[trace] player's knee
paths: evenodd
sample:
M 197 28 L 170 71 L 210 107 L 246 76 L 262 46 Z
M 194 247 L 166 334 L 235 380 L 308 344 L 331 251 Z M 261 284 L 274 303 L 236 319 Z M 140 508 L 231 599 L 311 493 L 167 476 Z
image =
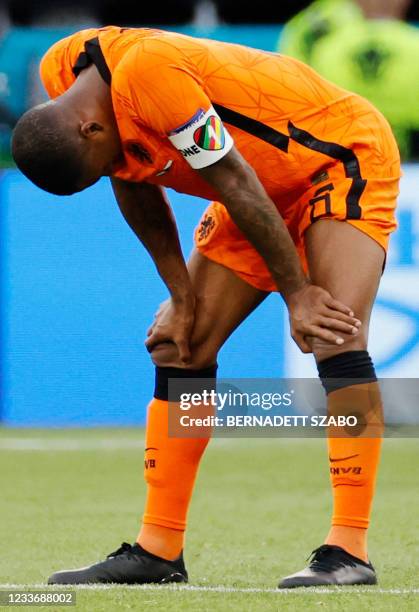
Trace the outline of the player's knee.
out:
M 217 360 L 218 351 L 215 347 L 210 344 L 207 339 L 193 339 L 191 345 L 191 367 L 195 369 L 204 369 L 212 366 Z
M 212 348 L 209 344 L 204 341 L 192 341 L 191 346 L 191 360 L 186 364 L 180 360 L 178 350 L 175 344 L 171 343 L 162 343 L 155 346 L 151 352 L 151 357 L 154 365 L 161 367 L 175 367 L 187 369 L 195 369 L 197 370 L 209 367 L 215 363 L 217 358 L 217 351 Z
M 178 362 L 178 351 L 176 345 L 172 343 L 167 342 L 158 344 L 152 349 L 150 353 L 152 361 L 155 366 L 164 367 L 169 367 L 174 364 Z
M 334 345 L 323 341 L 317 338 L 313 338 L 311 346 L 317 364 L 336 355 L 347 353 L 353 351 L 367 351 L 367 335 L 361 331 L 354 337 L 347 336 L 343 345 Z

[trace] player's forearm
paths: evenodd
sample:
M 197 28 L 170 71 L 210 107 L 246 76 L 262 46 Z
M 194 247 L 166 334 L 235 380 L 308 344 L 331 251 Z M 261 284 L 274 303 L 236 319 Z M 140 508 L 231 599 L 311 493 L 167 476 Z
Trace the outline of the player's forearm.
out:
M 169 208 L 166 207 L 166 217 L 160 216 L 160 224 L 156 218 L 151 222 L 149 214 L 140 217 L 135 215 L 135 223 L 137 228 L 136 233 L 147 250 L 150 254 L 156 266 L 157 271 L 166 285 L 174 301 L 188 301 L 192 296 L 193 292 L 189 276 L 179 242 L 177 230 Z
M 265 261 L 279 290 L 286 301 L 294 293 L 306 285 L 307 281 L 301 266 L 295 245 L 279 212 L 267 194 L 254 171 L 236 150 L 232 150 L 229 154 L 216 164 L 200 171 L 202 175 L 219 193 L 220 199 L 226 207 L 234 221 Z
M 112 184 L 118 204 L 125 219 L 151 256 L 162 279 L 166 285 L 174 301 L 186 301 L 193 300 L 193 293 L 190 279 L 180 245 L 176 224 L 169 205 L 162 191 L 159 187 L 152 185 L 128 183 L 112 178 Z
M 243 186 L 238 189 L 229 193 L 224 202 L 233 220 L 239 228 L 263 258 L 278 288 L 285 300 L 293 293 L 307 284 L 307 280 L 302 269 L 296 249 L 288 230 L 280 214 L 272 202 L 264 192 L 248 190 Z

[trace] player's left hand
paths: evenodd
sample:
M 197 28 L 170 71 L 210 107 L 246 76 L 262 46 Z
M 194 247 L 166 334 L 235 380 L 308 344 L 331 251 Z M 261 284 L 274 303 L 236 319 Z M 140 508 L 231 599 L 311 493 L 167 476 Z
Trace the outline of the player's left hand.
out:
M 147 339 L 145 343 L 146 348 L 150 353 L 159 343 L 172 342 L 177 346 L 180 360 L 185 364 L 189 363 L 191 358 L 190 341 L 195 319 L 195 301 L 193 297 L 184 300 L 178 301 L 170 299 L 161 304 L 155 316 L 153 323 L 147 331 Z
M 343 303 L 333 298 L 329 292 L 315 285 L 308 283 L 303 288 L 291 294 L 287 300 L 292 337 L 303 353 L 310 353 L 312 350 L 309 338 L 317 338 L 329 344 L 342 345 L 345 341 L 342 335 L 356 335 L 362 323 L 354 315 L 353 311 Z

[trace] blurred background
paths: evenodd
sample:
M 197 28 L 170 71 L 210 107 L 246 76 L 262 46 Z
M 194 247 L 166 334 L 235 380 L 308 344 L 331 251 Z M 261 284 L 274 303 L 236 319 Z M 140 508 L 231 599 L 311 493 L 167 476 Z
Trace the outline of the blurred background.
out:
M 155 26 L 285 53 L 307 62 L 327 78 L 370 99 L 387 116 L 397 138 L 404 164 L 398 220 L 399 229 L 392 240 L 386 271 L 373 317 L 371 350 L 380 376 L 414 378 L 419 374 L 419 224 L 418 201 L 419 159 L 419 3 L 415 0 L 319 0 L 282 3 L 223 0 L 162 0 L 157 4 L 131 2 L 127 0 L 14 0 L 0 2 L 0 219 L 1 247 L 0 305 L 1 339 L 0 370 L 1 378 L 0 423 L 17 426 L 124 425 L 144 423 L 145 408 L 153 388 L 153 369 L 141 342 L 157 304 L 167 296 L 146 255 L 118 213 L 107 179 L 87 191 L 70 198 L 58 198 L 39 191 L 14 169 L 9 152 L 10 133 L 21 112 L 46 98 L 38 76 L 38 62 L 50 44 L 76 30 L 96 25 Z M 288 339 L 287 319 L 279 296 L 271 296 L 230 339 L 220 358 L 220 377 L 316 376 L 311 357 L 300 355 Z M 185 256 L 191 251 L 193 229 L 207 203 L 196 198 L 169 193 L 179 225 Z

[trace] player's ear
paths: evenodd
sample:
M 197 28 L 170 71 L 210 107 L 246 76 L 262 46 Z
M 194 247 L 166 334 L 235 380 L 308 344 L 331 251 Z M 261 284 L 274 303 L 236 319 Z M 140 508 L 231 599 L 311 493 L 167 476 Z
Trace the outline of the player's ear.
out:
M 84 122 L 80 124 L 80 133 L 82 137 L 86 138 L 90 138 L 95 137 L 98 133 L 103 132 L 104 129 L 102 125 L 94 121 L 87 121 L 89 122 Z

